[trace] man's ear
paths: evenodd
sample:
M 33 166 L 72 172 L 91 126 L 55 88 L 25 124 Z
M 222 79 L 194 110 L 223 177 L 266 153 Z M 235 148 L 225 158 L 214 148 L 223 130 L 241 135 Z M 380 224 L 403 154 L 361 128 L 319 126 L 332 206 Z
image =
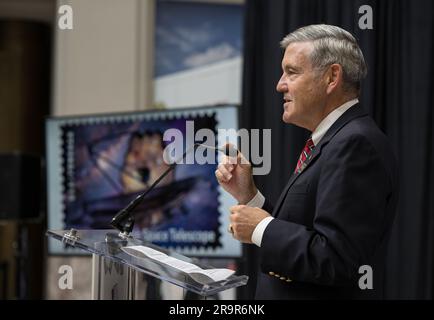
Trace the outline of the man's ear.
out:
M 326 74 L 327 94 L 329 94 L 333 92 L 337 88 L 342 85 L 343 77 L 343 70 L 341 65 L 339 64 L 333 64 L 331 65 L 330 65 L 328 70 Z

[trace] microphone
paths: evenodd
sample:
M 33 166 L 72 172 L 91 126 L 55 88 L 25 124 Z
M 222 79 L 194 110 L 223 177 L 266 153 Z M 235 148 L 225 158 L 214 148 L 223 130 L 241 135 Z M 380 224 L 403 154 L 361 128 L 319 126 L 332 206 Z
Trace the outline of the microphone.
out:
M 156 187 L 164 177 L 174 169 L 178 162 L 184 159 L 186 155 L 197 147 L 205 147 L 205 148 L 217 150 L 224 153 L 225 155 L 233 157 L 238 155 L 238 150 L 231 145 L 226 144 L 224 149 L 196 143 L 190 149 L 186 150 L 182 156 L 178 160 L 171 164 L 167 170 L 146 190 L 132 201 L 123 209 L 118 212 L 112 219 L 110 223 L 111 226 L 120 231 L 119 237 L 127 238 L 133 229 L 134 225 L 134 216 L 132 213 L 138 205 L 142 202 L 146 195 Z

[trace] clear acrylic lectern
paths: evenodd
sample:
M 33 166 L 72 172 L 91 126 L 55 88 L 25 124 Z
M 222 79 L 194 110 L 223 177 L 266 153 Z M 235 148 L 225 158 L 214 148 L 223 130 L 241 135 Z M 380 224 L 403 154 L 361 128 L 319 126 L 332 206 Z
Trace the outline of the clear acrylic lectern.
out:
M 151 279 L 157 279 L 183 288 L 185 293 L 195 293 L 205 298 L 231 288 L 245 285 L 248 280 L 247 276 L 228 273 L 228 269 L 215 269 L 196 260 L 136 238 L 130 236 L 126 237 L 115 230 L 51 230 L 47 231 L 47 235 L 61 241 L 67 245 L 79 248 L 87 251 L 93 254 L 92 273 L 92 299 L 137 299 L 141 296 L 138 284 L 138 275 L 142 273 L 147 275 Z

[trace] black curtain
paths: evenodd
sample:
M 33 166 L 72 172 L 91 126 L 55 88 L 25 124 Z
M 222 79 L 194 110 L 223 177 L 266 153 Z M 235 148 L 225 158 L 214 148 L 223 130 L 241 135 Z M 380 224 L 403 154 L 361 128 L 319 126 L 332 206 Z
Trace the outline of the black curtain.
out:
M 324 23 L 340 26 L 354 34 L 358 40 L 368 66 L 368 76 L 362 87 L 361 103 L 389 138 L 400 164 L 400 178 L 401 190 L 397 213 L 392 232 L 387 260 L 387 299 L 429 299 L 433 297 L 434 249 L 434 135 L 433 131 L 434 119 L 433 111 L 434 99 L 433 63 L 434 51 L 434 6 L 432 1 L 402 0 L 369 1 L 341 0 L 246 0 L 244 53 L 243 100 L 240 116 L 242 128 L 272 128 L 272 165 L 270 175 L 254 177 L 263 194 L 272 201 L 276 200 L 295 166 L 297 158 L 309 133 L 305 130 L 282 123 L 282 95 L 276 92 L 275 87 L 281 73 L 281 60 L 284 52 L 279 46 L 280 40 L 287 34 L 299 27 L 311 24 Z M 257 257 L 254 246 L 245 246 L 246 268 L 251 280 L 246 292 L 246 297 L 253 297 Z M 361 5 L 370 5 L 373 10 L 373 30 L 361 30 L 358 23 L 361 15 L 358 11 Z

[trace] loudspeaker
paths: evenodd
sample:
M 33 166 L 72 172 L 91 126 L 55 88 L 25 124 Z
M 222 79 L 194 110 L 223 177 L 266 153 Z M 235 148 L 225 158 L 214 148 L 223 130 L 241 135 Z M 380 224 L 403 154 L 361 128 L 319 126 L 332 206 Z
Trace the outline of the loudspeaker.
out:
M 18 219 L 35 218 L 40 215 L 41 203 L 41 157 L 24 154 L 14 153 L 8 154 L 0 154 L 0 220 L 7 219 Z

